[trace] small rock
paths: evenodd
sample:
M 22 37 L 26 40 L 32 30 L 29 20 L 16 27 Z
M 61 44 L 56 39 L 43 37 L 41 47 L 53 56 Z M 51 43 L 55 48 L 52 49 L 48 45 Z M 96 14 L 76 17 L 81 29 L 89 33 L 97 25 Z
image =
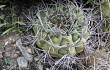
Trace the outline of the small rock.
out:
M 10 57 L 11 56 L 11 52 L 5 52 L 4 55 L 6 57 Z
M 37 61 L 40 59 L 38 57 L 34 57 L 34 60 Z
M 37 65 L 39 69 L 39 70 L 43 70 L 43 65 L 40 63 L 37 64 Z
M 16 47 L 16 44 L 12 45 L 15 47 Z
M 7 66 L 7 69 L 12 70 L 17 70 L 17 63 L 15 61 L 9 66 Z
M 12 39 L 13 38 L 9 37 L 9 40 L 12 41 Z
M 17 58 L 18 54 L 16 53 L 15 53 L 11 56 L 13 58 Z
M 28 52 L 28 53 L 32 53 L 32 49 L 30 48 L 26 48 Z
M 28 64 L 27 60 L 23 57 L 18 57 L 17 60 L 19 67 L 24 68 L 26 68 Z
M 13 47 L 11 46 L 5 46 L 5 51 L 9 51 L 13 50 Z
M 48 68 L 46 68 L 46 70 L 51 70 Z
M 0 51 L 0 58 L 3 58 L 2 51 Z
M 20 51 L 16 50 L 16 54 L 20 54 Z
M 12 42 L 10 43 L 15 43 L 17 39 L 17 37 L 11 36 L 13 37 L 9 37 L 9 40 Z
M 6 41 L 5 44 L 5 46 L 9 44 L 9 41 Z

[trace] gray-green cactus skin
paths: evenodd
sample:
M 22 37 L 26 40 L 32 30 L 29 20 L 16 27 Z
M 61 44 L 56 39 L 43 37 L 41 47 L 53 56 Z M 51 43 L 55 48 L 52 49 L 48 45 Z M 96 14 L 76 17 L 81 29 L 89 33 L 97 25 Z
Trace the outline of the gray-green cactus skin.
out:
M 102 17 L 107 19 L 106 22 L 104 20 L 102 27 L 101 28 L 103 32 L 107 32 L 110 31 L 110 2 L 109 2 L 105 0 L 105 2 L 101 3 L 101 4 L 97 9 L 95 12 L 95 15 L 103 15 L 100 17 L 104 16 Z
M 72 3 L 70 4 L 65 5 L 61 4 L 57 4 L 59 5 L 56 7 L 49 8 L 45 10 L 42 10 L 38 11 L 38 13 L 37 17 L 41 17 L 39 18 L 38 18 L 36 23 L 33 28 L 33 30 L 36 36 L 39 37 L 39 38 L 36 43 L 38 46 L 40 48 L 44 50 L 49 50 L 50 53 L 52 57 L 61 57 L 67 53 L 71 53 L 69 54 L 74 55 L 78 53 L 81 53 L 84 49 L 83 43 L 87 40 L 88 40 L 89 37 L 83 37 L 82 34 L 86 34 L 86 35 L 90 33 L 88 31 L 84 32 L 83 33 L 83 28 L 86 26 L 87 22 L 86 18 L 82 9 L 76 6 L 76 5 Z M 72 28 L 74 29 L 70 32 L 69 33 L 70 29 L 69 31 L 70 27 L 72 30 Z M 68 20 L 69 18 L 69 22 L 65 20 Z M 82 28 L 79 27 L 83 26 L 82 27 Z M 71 27 L 72 26 L 74 27 Z
M 110 31 L 110 2 L 105 1 L 105 2 L 101 4 L 102 11 L 102 15 L 107 18 L 108 18 L 108 21 L 106 21 L 106 27 L 105 24 L 102 28 L 102 29 L 104 32 L 109 31 Z

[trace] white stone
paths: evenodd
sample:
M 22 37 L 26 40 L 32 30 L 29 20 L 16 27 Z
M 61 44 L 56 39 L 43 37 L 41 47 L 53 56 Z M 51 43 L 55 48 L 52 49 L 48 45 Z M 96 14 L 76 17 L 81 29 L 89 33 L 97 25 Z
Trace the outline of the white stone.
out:
M 18 57 L 17 60 L 19 67 L 24 68 L 26 68 L 28 64 L 28 61 L 23 57 Z

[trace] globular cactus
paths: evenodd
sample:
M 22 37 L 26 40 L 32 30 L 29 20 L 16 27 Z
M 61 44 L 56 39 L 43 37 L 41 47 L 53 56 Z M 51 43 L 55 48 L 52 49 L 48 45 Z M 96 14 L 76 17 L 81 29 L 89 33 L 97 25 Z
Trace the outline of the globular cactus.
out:
M 73 56 L 78 53 L 80 53 L 85 50 L 84 49 L 83 43 L 87 41 L 89 37 L 88 38 L 89 31 L 88 33 L 87 28 L 85 28 L 87 25 L 87 19 L 82 9 L 74 4 L 74 3 L 71 2 L 66 4 L 57 4 L 57 5 L 50 8 L 49 7 L 44 10 L 43 8 L 43 10 L 39 10 L 37 14 L 38 19 L 37 19 L 36 23 L 33 28 L 34 34 L 35 32 L 36 37 L 39 37 L 36 43 L 38 46 L 40 48 L 44 50 L 48 50 L 49 51 L 51 56 L 54 57 L 61 57 L 66 54 L 69 53 Z M 86 35 L 87 37 L 82 36 L 82 35 Z

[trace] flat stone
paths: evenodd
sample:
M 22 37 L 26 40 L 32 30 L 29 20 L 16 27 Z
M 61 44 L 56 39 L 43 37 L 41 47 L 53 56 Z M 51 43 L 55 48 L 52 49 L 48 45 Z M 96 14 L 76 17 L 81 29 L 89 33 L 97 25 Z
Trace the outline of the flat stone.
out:
M 18 57 L 17 60 L 19 67 L 24 68 L 26 68 L 28 64 L 28 61 L 23 57 Z
M 5 51 L 9 51 L 13 50 L 13 47 L 11 46 L 6 46 L 5 49 Z

